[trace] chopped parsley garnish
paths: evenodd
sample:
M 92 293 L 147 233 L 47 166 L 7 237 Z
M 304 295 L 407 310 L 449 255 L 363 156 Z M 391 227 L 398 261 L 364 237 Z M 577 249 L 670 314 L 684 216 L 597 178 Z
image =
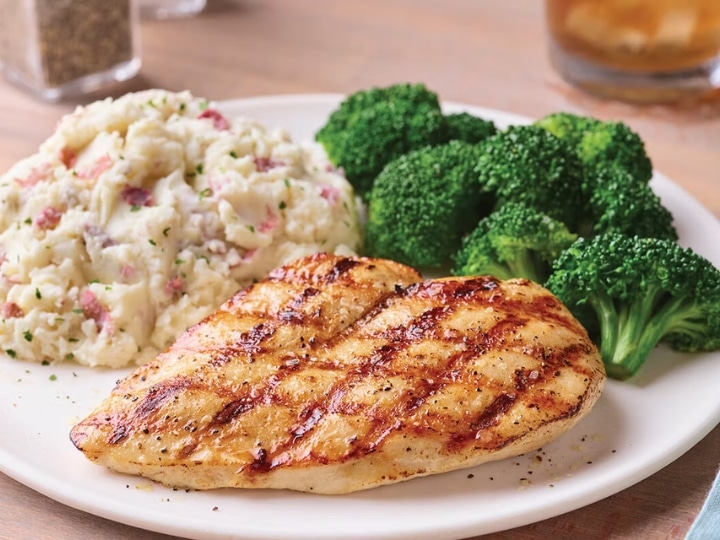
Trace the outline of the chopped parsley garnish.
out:
M 284 200 L 279 203 L 279 208 L 280 210 L 284 210 L 287 206 Z
M 131 212 L 136 212 L 140 210 L 141 208 L 141 206 L 139 205 L 132 205 L 130 209 Z
M 238 154 L 233 150 L 232 149 L 229 153 L 230 156 L 234 158 L 238 158 Z
M 252 225 L 247 225 L 248 230 L 253 233 L 255 232 L 255 227 Z
M 5 351 L 8 356 L 12 358 L 17 358 L 17 354 L 15 350 L 11 349 L 6 349 Z
M 25 219 L 24 223 L 26 224 L 30 224 L 32 223 L 32 219 L 29 217 Z
M 47 360 L 43 360 L 41 363 L 41 365 L 46 366 L 50 365 L 50 362 Z
M 176 259 L 175 262 L 176 265 L 180 265 L 184 263 L 185 261 L 181 259 Z
M 199 199 L 204 199 L 202 198 L 208 197 L 212 195 L 212 191 L 210 188 L 206 188 L 199 192 Z
M 167 237 L 168 235 L 168 233 L 171 229 L 171 227 L 166 227 L 162 232 L 163 236 Z
M 55 374 L 51 374 L 49 377 L 50 382 L 51 381 L 55 381 L 57 380 L 57 376 Z
M 197 174 L 202 174 L 204 169 L 204 167 L 202 163 L 198 163 L 195 168 Z
M 155 246 L 157 245 L 156 241 L 155 241 L 152 239 L 148 239 L 148 241 L 151 245 Z
M 35 291 L 35 295 L 36 299 L 41 299 L 42 297 L 40 290 L 36 287 Z
M 23 333 L 24 339 L 29 342 L 32 342 L 33 338 L 33 335 L 31 331 L 27 330 L 26 329 Z

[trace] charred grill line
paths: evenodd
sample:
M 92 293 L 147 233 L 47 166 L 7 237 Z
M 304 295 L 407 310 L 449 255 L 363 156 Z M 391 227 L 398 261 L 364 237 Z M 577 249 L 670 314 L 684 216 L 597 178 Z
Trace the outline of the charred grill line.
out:
M 301 293 L 290 301 L 287 306 L 279 312 L 278 317 L 283 323 L 290 323 L 298 325 L 306 324 L 307 321 L 305 316 L 301 313 L 299 311 L 308 300 L 321 292 L 318 289 L 310 287 L 304 289 Z
M 117 414 L 105 420 L 114 427 L 108 439 L 108 444 L 117 444 L 131 434 L 139 430 L 147 423 L 147 419 L 154 414 L 169 400 L 191 386 L 191 381 L 186 377 L 177 377 L 159 383 L 150 387 L 138 406 L 129 410 L 128 414 Z
M 223 424 L 227 424 L 235 418 L 251 410 L 260 404 L 272 404 L 276 399 L 274 392 L 277 387 L 286 376 L 293 371 L 289 370 L 284 370 L 270 376 L 266 384 L 261 388 L 254 387 L 247 390 L 228 403 L 216 414 L 211 422 L 207 425 L 206 429 L 210 429 Z
M 358 266 L 359 262 L 355 260 L 351 259 L 342 259 L 336 263 L 331 270 L 325 277 L 325 283 L 332 283 L 348 272 L 354 267 Z

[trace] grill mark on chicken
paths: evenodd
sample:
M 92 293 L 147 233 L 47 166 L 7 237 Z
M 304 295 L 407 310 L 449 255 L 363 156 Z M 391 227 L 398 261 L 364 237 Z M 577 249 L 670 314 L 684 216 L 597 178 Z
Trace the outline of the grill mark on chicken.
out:
M 348 272 L 360 264 L 355 259 L 346 258 L 338 261 L 333 267 L 330 272 L 326 275 L 325 280 L 326 283 L 332 283 Z
M 308 299 L 321 293 L 317 288 L 305 288 L 301 294 L 289 302 L 288 306 L 279 312 L 278 317 L 282 322 L 300 325 L 307 324 L 307 317 L 299 311 L 307 301 Z
M 352 258 L 338 258 L 332 267 L 324 274 L 312 272 L 311 263 L 303 268 L 292 265 L 288 265 L 274 269 L 268 274 L 267 281 L 282 282 L 307 282 L 315 284 L 331 284 L 348 274 L 354 268 L 359 266 L 360 262 Z M 309 256 L 305 259 L 310 263 L 327 258 L 328 254 L 318 254 Z M 366 266 L 368 270 L 372 270 L 376 267 L 371 264 Z
M 250 363 L 254 362 L 253 355 L 258 354 L 264 351 L 262 344 L 275 334 L 276 328 L 263 323 L 259 323 L 246 332 L 241 335 L 239 340 L 230 345 L 216 348 L 205 348 L 204 351 L 211 353 L 212 357 L 210 364 L 215 367 L 220 367 L 223 365 L 243 357 Z
M 243 393 L 242 395 L 226 404 L 214 417 L 208 426 L 210 428 L 229 423 L 238 416 L 243 414 L 262 404 L 266 405 L 273 404 L 276 400 L 273 393 L 284 377 L 286 376 L 287 372 L 280 371 L 270 377 L 265 385 L 261 388 L 252 388 Z
M 142 400 L 139 405 L 124 412 L 105 417 L 105 421 L 114 427 L 108 439 L 109 444 L 117 444 L 147 423 L 148 419 L 159 411 L 165 403 L 190 387 L 192 383 L 185 376 L 164 381 L 149 388 L 147 393 Z M 126 399 L 134 399 L 128 395 Z
M 518 399 L 518 393 L 504 393 L 497 396 L 489 406 L 484 409 L 476 419 L 469 424 L 470 430 L 476 433 L 475 438 L 479 438 L 479 433 L 493 426 L 497 425 L 499 416 L 504 414 L 515 404 Z

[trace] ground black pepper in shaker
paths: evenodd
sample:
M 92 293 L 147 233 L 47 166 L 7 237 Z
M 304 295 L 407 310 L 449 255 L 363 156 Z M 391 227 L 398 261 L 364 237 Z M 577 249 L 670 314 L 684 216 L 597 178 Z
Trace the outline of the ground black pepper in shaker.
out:
M 65 97 L 95 91 L 111 83 L 129 79 L 136 75 L 140 67 L 138 15 L 136 0 L 14 0 L 0 2 L 0 33 L 3 37 L 0 49 L 3 72 L 9 80 L 32 91 L 44 99 L 55 100 Z

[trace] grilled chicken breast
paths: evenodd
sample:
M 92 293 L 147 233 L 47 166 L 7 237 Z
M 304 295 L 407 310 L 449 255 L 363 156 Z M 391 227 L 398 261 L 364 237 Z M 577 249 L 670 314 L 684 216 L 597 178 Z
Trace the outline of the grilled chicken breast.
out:
M 416 271 L 392 261 L 321 254 L 303 258 L 272 272 L 267 279 L 237 293 L 208 318 L 188 330 L 169 349 L 119 382 L 99 408 L 71 429 L 71 440 L 89 459 L 118 472 L 141 475 L 173 487 L 204 489 L 228 487 L 275 488 L 338 494 L 475 465 L 531 451 L 568 430 L 591 409 L 601 393 L 605 378 L 601 357 L 582 326 L 551 292 L 527 280 L 500 281 L 491 277 L 423 279 Z

